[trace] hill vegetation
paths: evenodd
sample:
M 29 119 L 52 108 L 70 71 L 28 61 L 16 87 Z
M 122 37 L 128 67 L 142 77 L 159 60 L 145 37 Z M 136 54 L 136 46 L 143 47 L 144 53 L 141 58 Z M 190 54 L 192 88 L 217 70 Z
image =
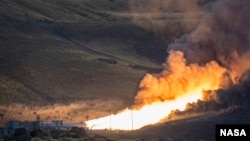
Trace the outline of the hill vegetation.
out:
M 91 118 L 108 114 L 111 109 L 115 112 L 132 104 L 140 81 L 145 73 L 160 72 L 162 68 L 161 63 L 165 61 L 167 44 L 177 37 L 189 31 L 184 29 L 181 24 L 175 24 L 182 22 L 180 16 L 185 16 L 185 13 L 175 13 L 167 11 L 167 13 L 156 20 L 168 19 L 172 20 L 166 20 L 166 29 L 171 29 L 163 38 L 150 29 L 140 26 L 133 21 L 129 3 L 125 0 L 87 0 L 83 1 L 79 0 L 2 0 L 0 4 L 0 101 L 1 104 L 0 109 L 1 118 L 5 120 L 18 118 L 23 119 L 35 119 L 39 114 L 44 119 L 50 119 L 47 117 L 62 118 L 70 120 L 82 118 L 89 114 Z M 72 108 L 72 103 L 81 103 L 72 110 L 66 110 L 64 106 L 69 104 Z M 200 18 L 199 13 L 192 16 L 192 22 Z M 53 115 L 53 111 L 57 110 L 57 114 Z M 80 113 L 83 109 L 86 113 Z M 58 109 L 58 105 L 63 106 Z
M 143 73 L 138 71 L 127 73 L 131 69 L 126 64 L 130 64 L 137 55 L 130 42 L 135 41 L 140 37 L 131 31 L 138 30 L 138 33 L 151 35 L 149 33 L 129 23 L 113 22 L 115 17 L 105 11 L 111 3 L 108 0 L 101 5 L 97 2 L 61 1 L 48 1 L 44 0 L 32 1 L 33 0 L 17 1 L 1 1 L 1 33 L 0 37 L 1 43 L 0 65 L 1 79 L 1 104 L 17 103 L 28 104 L 44 104 L 62 102 L 62 103 L 76 99 L 78 100 L 86 98 L 89 94 L 89 86 L 102 87 L 91 92 L 92 98 L 101 93 L 105 96 L 115 93 L 109 90 L 110 85 L 114 85 L 113 81 L 129 83 L 134 80 L 139 80 Z M 99 61 L 98 58 L 111 58 L 119 61 L 120 65 L 114 65 Z M 133 81 L 129 92 L 123 92 L 122 87 L 119 83 L 114 83 L 120 85 L 121 95 L 130 93 L 133 94 L 136 86 Z M 107 46 L 103 50 L 108 50 L 115 51 L 112 55 L 110 51 L 105 52 L 101 50 L 99 52 L 98 48 L 102 49 L 102 42 Z M 100 46 L 96 49 L 92 47 L 94 43 Z M 126 68 L 129 70 L 119 69 L 122 67 Z M 103 9 L 95 9 L 96 6 Z M 98 44 L 98 40 L 104 40 Z M 124 74 L 132 75 L 124 77 Z M 84 45 L 89 43 L 89 47 Z

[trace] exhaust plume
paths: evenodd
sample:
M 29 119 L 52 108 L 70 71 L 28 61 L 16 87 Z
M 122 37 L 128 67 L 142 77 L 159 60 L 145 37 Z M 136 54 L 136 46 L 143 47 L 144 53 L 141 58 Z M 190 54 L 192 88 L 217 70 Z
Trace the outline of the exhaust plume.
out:
M 136 129 L 159 122 L 166 117 L 170 119 L 177 115 L 185 115 L 185 113 L 196 115 L 210 111 L 219 110 L 241 105 L 249 100 L 248 92 L 249 86 L 248 82 L 250 81 L 249 75 L 250 59 L 250 20 L 248 14 L 250 11 L 250 0 L 217 0 L 209 5 L 198 25 L 191 33 L 183 36 L 170 44 L 167 51 L 168 55 L 165 65 L 165 69 L 160 74 L 147 74 L 141 82 L 139 91 L 135 98 L 135 103 L 131 111 L 133 111 L 133 117 L 138 117 Z M 130 109 L 126 109 L 117 114 L 92 120 L 87 123 L 88 126 L 95 125 L 95 129 L 101 129 L 114 127 L 116 129 L 130 129 L 129 124 L 129 117 L 124 119 L 125 115 L 129 115 Z M 141 1 L 131 1 L 134 7 L 138 7 L 137 12 L 143 13 L 145 9 L 150 13 L 143 15 L 135 15 L 135 19 L 144 20 L 152 19 L 152 15 L 160 9 L 166 8 L 171 0 L 167 1 L 160 0 L 154 1 Z M 160 31 L 161 32 L 166 30 L 161 30 L 163 24 L 154 23 L 154 19 L 150 24 L 143 25 L 149 29 L 155 25 L 154 32 Z M 114 124 L 107 124 L 107 120 L 112 118 L 117 122 Z M 183 4 L 191 4 L 186 2 L 179 0 L 175 2 L 183 2 Z M 155 116 L 148 118 L 144 118 L 153 114 Z M 120 125 L 121 121 L 126 126 Z M 189 10 L 189 6 L 184 10 Z M 143 121 L 140 125 L 138 123 Z
M 225 89 L 211 90 L 207 91 L 203 91 L 202 96 L 202 100 L 197 100 L 197 102 L 189 103 L 186 105 L 185 110 L 182 111 L 178 110 L 174 110 L 164 119 L 161 121 L 166 121 L 190 117 L 203 114 L 207 114 L 210 112 L 222 111 L 234 108 L 237 108 L 241 106 L 248 106 L 249 104 L 250 99 L 249 95 L 250 83 L 250 69 L 247 69 L 242 75 L 239 79 L 239 83 L 230 87 L 231 88 Z
M 202 65 L 210 61 L 215 61 L 230 71 L 234 80 L 245 70 L 250 67 L 250 63 L 248 63 L 250 56 L 250 30 L 250 20 L 248 14 L 250 11 L 250 2 L 246 0 L 223 0 L 225 1 L 219 0 L 212 4 L 211 10 L 206 13 L 195 30 L 191 34 L 185 35 L 179 39 L 169 46 L 168 50 L 178 50 L 183 52 L 186 59 L 188 63 L 197 63 Z
M 223 78 L 222 76 L 226 73 L 226 69 L 220 66 L 214 61 L 209 62 L 203 66 L 199 66 L 198 64 L 194 64 L 186 65 L 186 60 L 183 55 L 183 52 L 177 51 L 170 51 L 170 54 L 166 66 L 165 70 L 160 74 L 147 74 L 141 82 L 140 85 L 141 90 L 140 90 L 135 98 L 135 102 L 136 106 L 148 104 L 158 101 L 174 100 L 178 97 L 185 96 L 183 95 L 193 93 L 198 91 L 201 92 L 204 90 L 213 90 L 218 89 L 221 84 Z
M 185 115 L 185 113 L 204 113 L 208 111 L 218 110 L 240 105 L 248 102 L 249 98 L 248 93 L 249 93 L 250 71 L 250 19 L 248 15 L 250 12 L 250 0 L 217 0 L 205 8 L 201 8 L 198 2 L 201 0 L 193 0 L 189 2 L 182 0 L 157 0 L 153 1 L 145 0 L 131 0 L 130 2 L 133 19 L 135 23 L 164 37 L 166 31 L 164 19 L 166 15 L 161 15 L 162 11 L 167 11 L 174 4 L 177 10 L 184 12 L 189 12 L 198 11 L 202 13 L 202 17 L 199 22 L 192 23 L 184 26 L 195 28 L 190 34 L 184 35 L 169 45 L 167 50 L 168 56 L 164 65 L 164 70 L 158 74 L 147 74 L 140 83 L 139 90 L 135 98 L 134 105 L 115 114 L 110 111 L 105 112 L 105 117 L 95 119 L 92 117 L 86 122 L 88 127 L 95 129 L 120 129 L 129 130 L 138 129 L 144 126 L 156 123 L 167 117 L 179 115 Z M 80 112 L 90 106 L 86 102 L 81 104 L 72 104 L 68 106 L 68 110 L 63 106 L 42 109 L 38 108 L 35 111 L 28 108 L 25 111 L 29 113 L 34 118 L 38 115 L 50 115 L 56 108 L 59 112 L 55 115 L 61 115 L 61 118 L 71 120 L 78 112 L 79 121 L 84 115 Z M 0 108 L 0 111 L 6 115 L 0 114 L 3 119 L 7 116 L 6 108 Z M 103 108 L 107 102 L 103 102 L 95 105 L 99 108 Z M 12 113 L 22 116 L 22 113 L 15 113 L 12 109 Z M 77 112 L 71 113 L 72 109 Z M 191 17 L 185 17 L 186 20 Z M 110 106 L 118 104 L 115 103 Z
M 218 106 L 223 107 L 228 107 L 234 104 L 240 104 L 239 100 L 244 100 L 245 95 L 235 95 L 240 92 L 237 88 L 242 86 L 238 81 L 245 77 L 241 74 L 250 67 L 250 20 L 248 14 L 250 11 L 250 1 L 244 0 L 239 1 L 237 0 L 220 0 L 211 4 L 211 8 L 204 16 L 194 31 L 175 40 L 175 42 L 169 45 L 168 50 L 169 55 L 165 64 L 165 70 L 160 74 L 147 74 L 141 82 L 140 87 L 141 89 L 138 93 L 135 99 L 136 106 L 142 105 L 156 101 L 174 100 L 176 98 L 196 90 L 202 91 L 202 98 L 196 103 L 188 104 L 186 110 L 195 109 L 209 109 L 219 109 Z M 217 107 L 211 108 L 213 102 L 217 103 Z M 236 96 L 244 98 L 235 98 Z M 203 107 L 207 104 L 206 108 Z

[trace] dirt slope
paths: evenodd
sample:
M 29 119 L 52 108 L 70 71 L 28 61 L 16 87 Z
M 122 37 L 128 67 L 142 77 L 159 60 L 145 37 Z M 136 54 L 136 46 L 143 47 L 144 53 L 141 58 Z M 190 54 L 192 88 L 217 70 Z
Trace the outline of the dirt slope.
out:
M 108 114 L 111 109 L 116 112 L 132 104 L 135 96 L 137 92 L 140 81 L 146 73 L 152 73 L 159 72 L 163 69 L 161 63 L 165 61 L 167 44 L 169 41 L 177 36 L 184 34 L 180 27 L 180 24 L 175 24 L 179 19 L 180 13 L 176 14 L 177 18 L 173 15 L 166 14 L 162 19 L 167 19 L 168 27 L 171 31 L 165 39 L 161 38 L 152 31 L 139 26 L 131 21 L 132 17 L 129 13 L 130 8 L 126 0 L 87 0 L 83 1 L 79 0 L 8 0 L 1 0 L 0 5 L 0 114 L 3 115 L 2 122 L 9 119 L 32 120 L 39 116 L 44 119 L 86 120 L 82 118 L 89 114 L 88 118 L 94 118 Z M 174 24 L 176 27 L 172 28 Z

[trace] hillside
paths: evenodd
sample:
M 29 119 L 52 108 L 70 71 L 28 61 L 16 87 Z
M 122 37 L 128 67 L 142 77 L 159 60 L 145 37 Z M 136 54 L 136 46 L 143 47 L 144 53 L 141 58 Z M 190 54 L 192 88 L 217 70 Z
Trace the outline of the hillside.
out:
M 107 115 L 111 109 L 115 112 L 132 104 L 138 89 L 139 82 L 146 73 L 154 73 L 159 72 L 163 69 L 161 63 L 165 61 L 167 44 L 177 37 L 189 31 L 190 28 L 185 30 L 180 23 L 185 13 L 178 13 L 168 12 L 159 16 L 156 20 L 166 22 L 166 28 L 169 32 L 163 36 L 157 35 L 154 31 L 134 23 L 130 10 L 129 4 L 124 0 L 117 1 L 109 0 L 87 0 L 83 1 L 77 0 L 25 0 L 21 1 L 17 0 L 2 0 L 0 4 L 0 106 L 0 114 L 3 120 L 16 119 L 24 120 L 33 119 L 40 115 L 43 119 L 60 118 L 68 120 L 82 120 L 87 115 L 91 118 Z M 195 23 L 200 16 L 200 14 L 189 15 L 191 19 L 185 22 Z M 50 111 L 57 111 L 56 114 Z
M 168 1 L 160 0 L 152 1 L 134 0 L 16 0 L 0 0 L 0 127 L 8 120 L 34 120 L 38 119 L 46 121 L 54 120 L 75 121 L 84 121 L 116 113 L 121 110 L 134 104 L 134 99 L 137 94 L 141 80 L 148 73 L 160 73 L 165 66 L 161 64 L 166 61 L 168 46 L 178 39 L 177 43 L 188 42 L 190 38 L 195 38 L 190 47 L 189 53 L 197 53 L 193 57 L 199 61 L 203 51 L 209 54 L 206 49 L 225 47 L 219 51 L 225 54 L 226 48 L 233 47 L 243 52 L 249 51 L 249 42 L 244 35 L 248 35 L 249 26 L 241 26 L 240 21 L 230 25 L 230 17 L 234 17 L 247 22 L 242 25 L 247 25 L 248 20 L 244 18 L 248 9 L 237 15 L 235 13 L 242 3 L 235 1 L 227 1 L 230 8 L 220 9 L 224 12 L 213 14 L 209 13 L 207 18 L 196 34 L 188 35 L 198 24 L 204 13 L 203 5 L 214 0 L 198 0 L 199 6 L 188 3 L 181 0 L 177 2 L 173 1 L 169 5 L 165 5 Z M 214 133 L 215 125 L 221 123 L 231 124 L 236 123 L 249 124 L 249 74 L 246 70 L 246 80 L 239 78 L 243 83 L 236 87 L 228 90 L 208 93 L 212 100 L 206 103 L 201 102 L 196 105 L 192 105 L 189 110 L 179 115 L 186 114 L 190 118 L 178 119 L 169 122 L 166 116 L 166 122 L 129 132 L 121 131 L 110 132 L 106 130 L 101 132 L 97 131 L 92 133 L 107 136 L 113 138 L 138 140 L 214 140 Z M 244 41 L 246 50 L 234 46 L 238 40 L 229 40 L 236 36 Z M 207 37 L 212 36 L 211 41 L 221 41 L 215 46 Z M 234 58 L 247 56 L 229 56 L 229 61 Z M 192 117 L 192 114 L 201 114 L 202 116 Z M 223 66 L 223 62 L 219 60 L 218 64 Z M 172 114 L 178 116 L 178 110 Z M 205 8 L 214 7 L 207 4 Z M 220 38 L 213 40 L 219 34 Z M 219 31 L 212 34 L 212 30 Z M 178 38 L 183 35 L 187 35 L 183 38 Z M 224 14 L 229 17 L 222 18 Z M 206 28 L 209 24 L 213 27 Z M 234 11 L 228 13 L 228 9 Z M 237 28 L 231 28 L 234 24 Z M 201 52 L 195 52 L 197 48 Z M 219 54 L 212 52 L 214 56 Z M 248 65 L 247 59 L 244 65 Z M 216 102 L 211 101 L 218 98 Z M 213 29 L 218 24 L 217 28 Z
M 96 98 L 95 95 L 100 95 L 101 92 L 104 97 L 115 95 L 113 90 L 109 88 L 115 84 L 121 92 L 120 96 L 129 94 L 132 96 L 135 92 L 137 83 L 145 72 L 139 71 L 134 71 L 127 65 L 140 64 L 140 60 L 133 46 L 138 39 L 143 37 L 135 34 L 144 34 L 148 38 L 152 37 L 151 33 L 137 27 L 128 22 L 126 23 L 120 22 L 112 22 L 115 17 L 97 9 L 88 4 L 96 5 L 91 2 L 76 4 L 81 2 L 73 1 L 38 1 L 34 2 L 29 0 L 23 1 L 12 1 L 1 1 L 1 77 L 2 83 L 1 102 L 6 104 L 14 102 L 25 104 L 39 104 L 58 102 L 65 102 L 72 100 L 88 98 L 88 93 L 92 93 L 90 98 Z M 117 64 L 111 64 L 97 59 L 102 58 L 114 59 Z M 110 2 L 108 1 L 97 7 L 105 9 Z M 131 87 L 131 89 L 124 90 L 123 85 Z M 148 66 L 154 64 L 148 59 Z M 122 84 L 111 82 L 111 80 L 121 82 Z M 92 90 L 93 85 L 99 89 Z M 134 30 L 139 32 L 133 34 Z M 122 75 L 127 73 L 129 76 Z M 154 41 L 150 41 L 152 45 Z

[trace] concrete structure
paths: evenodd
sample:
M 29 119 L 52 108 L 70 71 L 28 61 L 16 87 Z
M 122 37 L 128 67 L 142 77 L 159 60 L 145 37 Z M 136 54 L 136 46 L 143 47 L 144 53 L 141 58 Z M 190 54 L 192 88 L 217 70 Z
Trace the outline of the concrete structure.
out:
M 48 132 L 54 129 L 60 130 L 58 129 L 64 130 L 71 129 L 73 127 L 78 127 L 85 128 L 86 126 L 85 122 L 64 122 L 61 120 L 54 120 L 49 122 L 43 121 L 28 121 L 20 122 L 22 121 L 12 120 L 14 121 L 10 121 L 6 122 L 5 127 L 0 129 L 0 135 L 9 134 L 13 134 L 17 128 L 24 127 L 26 128 L 28 132 L 29 132 L 35 129 L 40 129 L 44 131 L 44 132 Z

